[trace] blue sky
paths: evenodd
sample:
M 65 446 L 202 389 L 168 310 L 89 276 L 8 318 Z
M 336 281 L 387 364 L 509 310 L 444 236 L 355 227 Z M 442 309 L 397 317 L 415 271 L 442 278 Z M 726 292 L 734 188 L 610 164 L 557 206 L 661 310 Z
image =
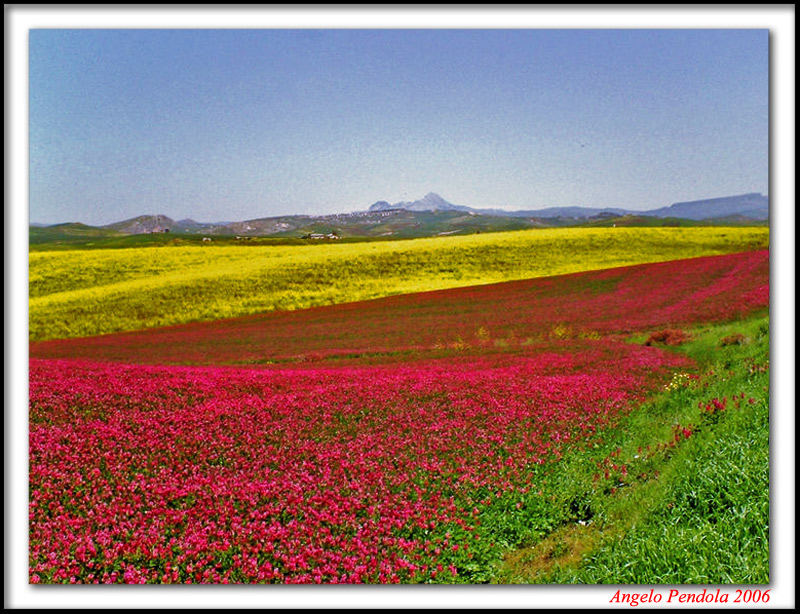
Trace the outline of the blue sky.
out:
M 205 221 L 238 220 L 294 213 L 310 214 L 362 210 L 377 200 L 414 200 L 433 190 L 455 204 L 513 209 L 574 205 L 649 209 L 680 201 L 768 190 L 768 30 L 31 30 L 30 35 L 30 221 L 49 223 L 75 221 L 100 225 L 147 213 Z

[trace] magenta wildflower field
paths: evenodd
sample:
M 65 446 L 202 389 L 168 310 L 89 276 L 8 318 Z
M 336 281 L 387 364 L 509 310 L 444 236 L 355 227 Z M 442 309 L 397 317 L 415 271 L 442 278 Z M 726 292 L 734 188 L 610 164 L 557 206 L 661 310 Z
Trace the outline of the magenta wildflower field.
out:
M 513 333 L 493 344 L 481 334 L 441 349 L 433 327 L 462 322 L 462 331 L 473 331 L 485 321 L 469 320 L 470 302 L 463 289 L 420 296 L 415 305 L 426 304 L 425 329 L 412 331 L 415 351 L 376 364 L 375 352 L 328 364 L 321 353 L 317 361 L 251 366 L 136 364 L 134 350 L 139 340 L 151 350 L 139 353 L 142 362 L 157 362 L 159 345 L 146 342 L 155 332 L 30 345 L 30 582 L 39 583 L 369 583 L 482 581 L 487 567 L 515 542 L 512 533 L 523 525 L 527 535 L 544 535 L 559 523 L 548 486 L 564 458 L 602 443 L 604 433 L 678 371 L 693 368 L 690 359 L 664 348 L 625 342 L 622 333 L 692 321 L 714 320 L 768 306 L 768 253 L 757 252 L 670 264 L 684 274 L 672 293 L 662 285 L 648 297 L 644 292 L 670 271 L 664 264 L 535 280 L 496 310 L 499 321 L 511 323 L 508 313 L 545 313 L 534 289 L 540 288 L 549 316 L 514 320 Z M 410 330 L 421 320 L 397 317 L 368 328 L 359 344 L 364 312 L 357 305 L 307 310 L 312 322 L 330 315 L 347 324 L 344 347 L 386 348 L 405 324 Z M 646 301 L 656 297 L 668 318 L 644 317 L 637 293 Z M 66 357 L 69 347 L 101 347 L 93 360 Z M 104 362 L 102 347 L 128 350 L 128 362 Z M 478 291 L 484 302 L 515 287 L 501 284 Z M 224 350 L 219 355 L 186 353 L 194 362 L 227 362 Z M 595 300 L 584 300 L 582 313 L 568 296 L 592 288 Z M 190 338 L 215 329 L 209 326 L 185 328 Z M 294 318 L 301 327 L 305 312 L 267 317 Z M 305 353 L 300 335 L 289 350 Z M 166 346 L 167 363 L 173 360 L 176 348 Z M 692 434 L 684 427 L 675 441 Z M 317 335 L 309 343 L 319 352 Z

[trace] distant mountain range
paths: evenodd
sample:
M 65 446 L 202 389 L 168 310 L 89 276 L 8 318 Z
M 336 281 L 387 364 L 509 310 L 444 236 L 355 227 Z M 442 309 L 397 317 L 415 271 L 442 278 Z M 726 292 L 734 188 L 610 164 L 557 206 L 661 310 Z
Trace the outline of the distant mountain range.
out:
M 657 217 L 679 217 L 687 219 L 699 220 L 726 217 L 736 215 L 755 220 L 767 220 L 769 216 L 769 201 L 767 197 L 758 193 L 750 193 L 742 195 L 676 203 L 666 207 L 642 213 L 644 215 L 651 215 Z
M 421 199 L 410 203 L 404 201 L 393 204 L 383 201 L 378 201 L 369 207 L 369 211 L 384 211 L 396 209 L 402 209 L 410 211 L 460 211 L 475 214 L 535 218 L 588 218 L 602 214 L 647 216 L 663 218 L 670 217 L 694 220 L 701 220 L 719 218 L 736 215 L 755 220 L 768 220 L 768 197 L 758 193 L 752 193 L 718 198 L 676 203 L 666 207 L 645 211 L 638 211 L 619 208 L 594 208 L 575 206 L 546 208 L 542 209 L 509 211 L 500 209 L 479 209 L 450 203 L 437 194 L 429 193 Z
M 757 193 L 678 203 L 647 211 L 637 211 L 620 208 L 594 208 L 573 206 L 511 211 L 500 209 L 475 208 L 451 203 L 435 193 L 429 193 L 419 200 L 397 202 L 377 201 L 365 211 L 315 216 L 292 215 L 261 218 L 237 222 L 200 222 L 190 219 L 174 220 L 165 215 L 144 215 L 99 227 L 76 223 L 50 225 L 30 224 L 29 244 L 94 242 L 101 241 L 125 242 L 125 238 L 140 235 L 158 235 L 165 239 L 193 236 L 199 241 L 201 237 L 271 237 L 284 239 L 357 237 L 368 238 L 403 238 L 578 225 L 587 226 L 662 226 L 766 223 L 769 216 L 768 197 Z

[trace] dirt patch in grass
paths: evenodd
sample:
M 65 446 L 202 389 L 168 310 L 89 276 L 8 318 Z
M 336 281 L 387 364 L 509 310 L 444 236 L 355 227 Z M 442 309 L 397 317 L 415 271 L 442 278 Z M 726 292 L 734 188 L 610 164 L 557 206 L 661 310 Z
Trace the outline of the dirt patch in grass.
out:
M 576 566 L 584 554 L 592 550 L 603 536 L 603 531 L 594 524 L 573 523 L 561 527 L 537 544 L 508 553 L 504 559 L 504 567 L 507 571 L 507 577 L 503 580 L 509 583 L 534 583 L 538 577 L 545 577 L 557 566 Z
M 652 333 L 645 342 L 644 345 L 651 346 L 659 344 L 671 346 L 677 346 L 691 340 L 691 336 L 683 330 L 677 329 L 667 329 Z
M 720 346 L 724 347 L 734 345 L 743 345 L 749 342 L 749 339 L 744 335 L 740 333 L 735 333 L 728 336 L 723 337 L 720 341 Z

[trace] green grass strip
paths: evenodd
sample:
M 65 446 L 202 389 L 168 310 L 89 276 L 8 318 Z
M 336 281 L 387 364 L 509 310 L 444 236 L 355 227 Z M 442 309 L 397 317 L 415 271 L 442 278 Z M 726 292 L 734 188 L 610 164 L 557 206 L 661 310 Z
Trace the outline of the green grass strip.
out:
M 654 584 L 765 584 L 769 582 L 769 319 L 763 318 L 692 330 L 693 340 L 679 349 L 702 365 L 698 381 L 678 374 L 664 392 L 632 414 L 622 427 L 608 434 L 602 449 L 566 462 L 553 490 L 565 520 L 544 539 L 531 540 L 526 546 L 510 551 L 492 581 L 517 583 Z M 590 475 L 599 471 L 596 462 L 611 455 L 609 462 L 626 465 L 627 475 L 595 481 Z M 725 400 L 725 409 L 706 410 L 714 399 Z

